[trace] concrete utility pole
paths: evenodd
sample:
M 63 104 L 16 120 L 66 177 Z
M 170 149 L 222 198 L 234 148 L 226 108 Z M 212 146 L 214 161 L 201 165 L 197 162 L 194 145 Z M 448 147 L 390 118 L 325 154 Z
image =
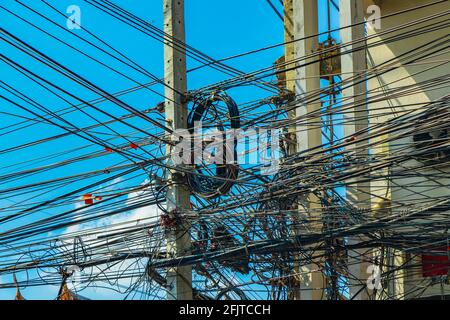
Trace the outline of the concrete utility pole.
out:
M 284 0 L 285 26 L 285 42 L 307 37 L 318 33 L 318 9 L 317 0 Z M 289 155 L 322 145 L 322 139 L 321 116 L 306 119 L 305 116 L 321 109 L 320 101 L 299 105 L 289 113 L 289 119 L 300 119 L 302 125 L 293 125 L 289 130 L 291 134 L 296 140 L 295 146 L 289 146 Z M 325 283 L 322 271 L 317 271 L 323 267 L 322 261 L 314 261 L 311 265 L 295 266 L 300 287 L 294 293 L 294 299 L 311 300 L 319 300 L 325 297 L 323 289 Z M 303 98 L 320 90 L 320 70 L 319 63 L 314 63 L 304 67 L 300 67 L 286 73 L 286 88 L 296 95 L 297 99 Z M 318 51 L 318 37 L 312 37 L 307 39 L 285 45 L 285 56 L 286 68 L 292 68 L 296 65 L 307 63 L 319 59 L 316 57 L 305 59 L 304 57 Z M 320 221 L 322 208 L 319 199 L 311 193 L 308 198 L 308 208 L 311 214 L 307 217 L 316 221 Z M 300 59 L 300 62 L 292 63 L 292 59 Z M 313 223 L 317 228 L 321 223 Z M 298 229 L 296 233 L 301 234 L 302 230 Z
M 341 29 L 341 40 L 344 45 L 341 51 L 351 53 L 344 53 L 341 57 L 341 64 L 343 87 L 347 87 L 342 92 L 342 104 L 352 106 L 351 112 L 344 113 L 344 133 L 346 137 L 352 136 L 357 132 L 368 128 L 368 114 L 366 93 L 367 91 L 365 78 L 367 65 L 365 45 L 365 41 L 359 41 L 364 38 L 364 24 L 360 24 L 349 28 Z M 360 300 L 368 299 L 368 292 L 364 287 L 368 278 L 368 262 L 363 261 L 365 249 L 348 251 L 348 268 L 351 276 L 349 282 L 350 296 L 354 299 Z M 371 205 L 370 188 L 370 182 L 358 183 L 353 179 L 347 181 L 346 194 L 348 201 L 363 212 L 370 212 Z M 341 28 L 364 21 L 364 3 L 360 0 L 340 0 L 340 24 Z M 356 142 L 348 146 L 347 150 L 350 151 L 352 156 L 358 159 L 364 159 L 369 155 L 368 146 L 368 141 L 364 139 L 367 135 L 356 137 Z M 358 239 L 350 238 L 349 243 L 350 245 L 358 242 Z
M 173 38 L 165 40 L 164 49 L 165 81 L 166 85 L 165 90 L 166 101 L 165 102 L 165 109 L 166 119 L 172 126 L 173 130 L 187 128 L 187 106 L 183 94 L 187 92 L 186 65 L 186 54 L 182 47 L 170 43 L 177 40 L 185 44 L 184 9 L 184 0 L 163 0 L 164 12 L 164 30 L 166 34 Z M 168 188 L 167 197 L 167 207 L 170 221 L 175 221 L 174 225 L 167 229 L 167 254 L 170 256 L 181 256 L 189 254 L 191 249 L 191 245 L 189 227 L 182 219 L 178 219 L 177 214 L 184 209 L 188 209 L 190 201 L 188 188 L 181 184 L 171 184 L 170 182 L 179 179 L 177 174 L 173 171 L 168 170 L 168 174 L 167 178 L 171 186 Z M 187 300 L 192 300 L 192 266 L 182 266 L 168 269 L 167 275 L 168 295 L 168 299 Z M 171 154 L 172 147 L 168 144 L 167 149 L 168 154 Z

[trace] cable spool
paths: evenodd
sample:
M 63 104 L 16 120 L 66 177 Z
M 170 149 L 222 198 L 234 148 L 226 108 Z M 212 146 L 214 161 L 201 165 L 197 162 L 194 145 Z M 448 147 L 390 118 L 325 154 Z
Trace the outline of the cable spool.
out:
M 199 164 L 193 164 L 193 169 L 192 173 L 187 175 L 188 186 L 196 193 L 202 197 L 207 198 L 216 198 L 229 192 L 238 176 L 239 172 L 237 161 L 237 148 L 236 137 L 234 137 L 233 150 L 229 150 L 229 146 L 226 143 L 226 130 L 230 129 L 233 130 L 240 128 L 240 117 L 238 108 L 235 102 L 224 92 L 214 92 L 205 99 L 198 99 L 194 101 L 193 107 L 188 117 L 188 129 L 192 137 L 195 132 L 195 124 L 202 121 L 212 112 L 213 119 L 207 119 L 213 121 L 217 130 L 222 133 L 223 140 L 223 160 L 222 164 L 216 164 L 214 170 L 208 169 L 205 163 Z M 228 111 L 227 115 L 229 118 L 229 125 L 226 129 L 224 124 L 219 118 L 219 113 L 216 106 L 220 103 L 225 104 Z M 227 163 L 226 154 L 230 152 L 234 153 L 233 154 L 234 163 Z M 215 172 L 215 175 L 207 175 L 211 171 Z M 192 160 L 194 160 L 194 151 L 192 151 Z M 202 144 L 202 154 L 205 148 Z

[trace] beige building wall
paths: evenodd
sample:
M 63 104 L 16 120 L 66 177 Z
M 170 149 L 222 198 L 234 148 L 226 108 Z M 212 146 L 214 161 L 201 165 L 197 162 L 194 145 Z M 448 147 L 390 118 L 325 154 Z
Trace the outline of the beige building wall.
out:
M 390 66 L 403 66 L 392 71 L 378 75 L 368 81 L 369 99 L 376 99 L 387 93 L 391 95 L 397 93 L 390 99 L 369 103 L 370 125 L 375 125 L 409 112 L 419 112 L 425 110 L 426 104 L 449 94 L 450 89 L 444 86 L 434 90 L 421 89 L 423 82 L 440 76 L 444 77 L 450 75 L 449 51 L 415 62 L 408 66 L 402 65 L 406 62 L 399 57 L 411 50 L 419 51 L 426 47 L 427 43 L 440 38 L 448 43 L 449 28 L 370 48 L 367 52 L 369 76 L 375 74 L 373 68 L 394 59 Z M 385 176 L 405 172 L 413 173 L 414 177 L 386 179 L 372 182 L 372 192 L 377 195 L 371 198 L 375 213 L 380 215 L 393 214 L 399 215 L 408 213 L 419 205 L 425 207 L 434 203 L 430 202 L 430 198 L 446 200 L 450 197 L 450 178 L 450 166 L 428 166 L 418 169 L 425 163 L 415 160 L 410 160 L 400 166 L 394 167 L 391 171 L 381 170 L 377 173 Z M 438 22 L 448 19 L 448 14 L 432 20 L 431 15 L 441 14 L 450 9 L 450 2 L 436 5 L 381 20 L 381 29 L 368 28 L 368 45 L 387 40 L 394 35 L 398 35 L 406 31 L 421 31 L 431 22 Z M 422 278 L 420 267 L 396 273 L 397 280 L 388 282 L 387 294 L 379 293 L 379 299 L 391 294 L 400 299 L 437 295 L 443 292 L 450 295 L 450 286 L 437 283 L 427 289 L 431 282 L 431 278 Z M 404 137 L 394 134 L 371 139 L 371 143 L 376 143 L 372 151 L 381 159 L 394 155 L 409 154 L 415 150 L 413 143 L 413 135 L 406 132 Z M 365 0 L 366 7 L 376 3 L 381 9 L 382 16 L 429 3 L 431 1 L 415 0 L 402 1 L 398 0 L 383 0 L 375 1 Z M 384 262 L 397 265 L 401 265 L 407 261 L 408 256 L 392 249 L 389 255 L 384 255 Z M 401 30 L 403 25 L 428 16 L 424 23 Z M 420 264 L 422 260 L 418 256 L 413 264 Z M 385 35 L 385 33 L 393 27 L 396 31 Z M 382 144 L 387 138 L 391 141 Z M 386 69 L 379 69 L 378 74 Z M 411 56 L 407 61 L 413 60 Z

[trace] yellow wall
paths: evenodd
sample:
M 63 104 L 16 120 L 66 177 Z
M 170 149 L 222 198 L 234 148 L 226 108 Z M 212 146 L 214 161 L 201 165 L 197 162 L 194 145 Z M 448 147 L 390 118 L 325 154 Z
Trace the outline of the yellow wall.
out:
M 408 207 L 417 208 L 417 204 L 425 201 L 429 197 L 445 199 L 450 197 L 450 179 L 438 178 L 420 177 L 420 173 L 427 176 L 445 173 L 449 176 L 450 170 L 449 166 L 436 169 L 415 169 L 420 163 L 414 159 L 404 164 L 408 171 L 414 173 L 415 177 L 411 178 L 396 178 L 391 181 L 382 181 L 374 182 L 372 186 L 372 192 L 376 193 L 379 197 L 373 197 L 372 201 L 374 205 L 389 207 L 392 205 L 392 213 L 401 214 Z M 416 64 L 398 69 L 382 75 L 369 81 L 369 97 L 379 96 L 381 84 L 387 90 L 396 89 L 421 82 L 439 76 L 450 75 L 450 63 L 444 61 L 450 59 L 450 53 L 446 52 Z M 413 110 L 418 112 L 424 110 L 424 106 L 405 106 L 414 103 L 426 103 L 440 98 L 449 93 L 449 88 L 442 88 L 438 90 L 424 91 L 417 85 L 414 93 L 369 105 L 371 124 L 382 123 L 405 112 Z M 450 33 L 448 28 L 442 30 L 388 44 L 384 44 L 368 50 L 368 63 L 371 68 L 371 59 L 374 65 L 378 65 L 413 49 L 420 50 L 426 43 Z M 381 25 L 381 30 L 368 29 L 368 35 L 375 37 L 368 41 L 368 45 L 380 40 L 384 41 L 390 36 L 404 32 L 400 31 L 386 35 L 380 33 L 408 22 L 445 11 L 450 9 L 450 2 L 437 5 L 382 20 Z M 412 136 L 394 140 L 388 144 L 379 144 L 374 150 L 376 154 L 382 157 L 392 154 L 407 153 L 412 149 Z M 381 15 L 385 15 L 428 3 L 431 1 L 411 0 L 406 1 L 394 0 L 375 1 L 381 8 Z M 414 275 L 410 275 L 405 279 L 406 283 L 405 290 L 409 290 L 420 285 L 427 284 L 429 280 L 421 278 L 419 268 Z M 440 294 L 441 288 L 439 284 L 426 291 L 424 295 Z M 425 24 L 406 29 L 409 30 L 421 30 Z M 389 137 L 383 136 L 370 142 L 375 142 Z M 379 198 L 386 196 L 387 200 L 382 204 Z M 441 21 L 449 18 L 444 16 L 434 21 Z M 374 3 L 374 1 L 366 0 L 366 6 Z M 405 144 L 409 146 L 409 150 L 401 150 Z M 401 289 L 397 289 L 398 297 L 402 297 Z M 391 174 L 402 169 L 396 166 Z M 385 170 L 378 173 L 387 175 L 390 173 Z M 450 287 L 446 285 L 445 290 L 450 294 Z M 390 107 L 391 109 L 378 110 L 376 109 Z M 388 202 L 389 197 L 392 198 L 392 204 Z M 431 70 L 426 71 L 429 67 L 435 67 Z M 418 191 L 422 195 L 416 195 Z

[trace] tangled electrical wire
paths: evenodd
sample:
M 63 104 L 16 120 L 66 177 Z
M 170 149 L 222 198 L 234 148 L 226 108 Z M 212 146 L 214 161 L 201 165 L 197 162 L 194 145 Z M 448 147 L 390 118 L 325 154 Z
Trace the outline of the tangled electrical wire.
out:
M 222 73 L 227 79 L 189 91 L 188 130 L 194 138 L 188 156 L 207 151 L 202 141 L 197 147 L 196 122 L 202 122 L 202 134 L 214 131 L 223 137 L 229 130 L 262 129 L 279 130 L 282 155 L 278 171 L 264 176 L 262 163 L 246 164 L 225 161 L 227 152 L 237 159 L 241 151 L 237 137 L 232 137 L 232 148 L 220 141 L 208 143 L 225 151 L 219 164 L 203 160 L 182 168 L 168 161 L 171 129 L 159 100 L 166 97 L 160 92 L 169 85 L 85 26 L 76 39 L 92 50 L 80 51 L 55 31 L 68 32 L 55 20 L 65 14 L 45 0 L 40 7 L 20 2 L 0 6 L 12 18 L 78 54 L 122 80 L 133 82 L 133 87 L 111 93 L 5 27 L 0 32 L 6 50 L 0 55 L 1 63 L 10 71 L 0 80 L 2 108 L 0 164 L 0 290 L 17 289 L 16 297 L 26 298 L 28 287 L 53 288 L 56 299 L 81 299 L 95 294 L 94 289 L 103 289 L 124 299 L 166 299 L 171 293 L 167 270 L 185 266 L 191 267 L 194 299 L 296 299 L 310 274 L 319 275 L 316 289 L 323 299 L 348 300 L 365 293 L 369 299 L 418 299 L 439 287 L 441 295 L 448 295 L 450 188 L 449 26 L 448 7 L 354 40 L 246 73 L 224 62 L 277 48 L 284 43 L 218 60 L 177 39 L 110 1 L 85 0 L 91 7 L 142 34 L 183 52 L 199 65 L 188 73 L 209 69 Z M 364 51 L 368 57 L 368 67 L 353 74 L 324 75 L 328 84 L 307 92 L 290 92 L 281 80 L 284 73 L 319 63 L 328 52 L 338 58 Z M 176 209 L 176 216 L 167 210 L 167 193 L 175 183 L 184 185 L 190 192 L 189 206 Z M 191 244 L 189 250 L 175 254 L 169 250 L 169 233 L 176 229 L 180 238 L 187 234 Z M 364 264 L 375 265 L 386 285 L 371 290 L 361 269 Z M 312 129 L 320 133 L 321 143 L 290 152 Z M 439 1 L 387 15 L 388 19 L 445 4 Z M 142 93 L 158 98 L 152 106 L 134 106 L 132 96 L 142 102 Z M 397 293 L 392 284 L 402 280 L 406 272 L 414 284 Z M 239 91 L 251 89 L 258 93 L 252 101 L 240 98 Z M 359 85 L 368 86 L 365 97 L 347 93 Z M 377 55 L 386 44 L 397 48 L 393 56 Z M 175 182 L 168 178 L 170 172 L 178 172 L 186 179 Z M 52 29 L 23 16 L 28 12 Z M 252 148 L 242 151 L 248 158 L 259 152 Z M 257 136 L 249 136 L 248 146 L 258 145 Z M 49 104 L 43 97 L 48 95 L 56 105 Z M 16 77 L 30 86 L 21 86 Z M 418 44 L 402 46 L 408 41 Z
M 229 147 L 226 141 L 227 130 L 236 130 L 240 128 L 240 118 L 238 106 L 226 93 L 220 92 L 218 93 L 214 92 L 205 99 L 195 99 L 194 104 L 188 118 L 188 130 L 192 135 L 196 134 L 195 130 L 197 123 L 208 123 L 209 127 L 211 123 L 217 122 L 216 127 L 218 133 L 221 134 L 222 144 L 218 146 L 221 150 L 225 149 L 226 151 L 222 152 L 222 156 L 213 173 L 213 177 L 209 177 L 204 172 L 201 165 L 195 165 L 194 171 L 198 174 L 188 174 L 187 179 L 190 189 L 205 198 L 211 198 L 220 196 L 227 193 L 233 187 L 233 181 L 237 179 L 239 174 L 239 169 L 237 164 L 227 162 L 227 156 L 230 152 L 233 159 L 237 159 L 237 137 L 233 137 L 233 144 Z M 224 124 L 222 118 L 217 109 L 216 104 L 221 102 L 224 103 L 227 109 L 227 116 L 229 119 L 229 125 Z M 207 116 L 209 113 L 212 118 L 210 122 Z M 202 146 L 200 151 L 203 152 Z M 195 156 L 192 156 L 193 161 Z

